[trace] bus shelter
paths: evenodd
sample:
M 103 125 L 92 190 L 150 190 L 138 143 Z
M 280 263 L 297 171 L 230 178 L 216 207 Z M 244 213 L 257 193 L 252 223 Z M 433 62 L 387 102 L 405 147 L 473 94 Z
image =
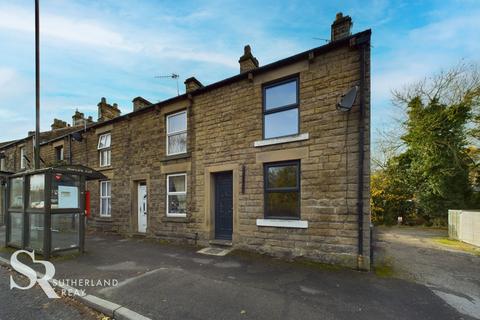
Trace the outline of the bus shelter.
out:
M 7 179 L 6 217 L 6 245 L 18 249 L 34 250 L 43 255 L 44 259 L 49 259 L 52 254 L 68 250 L 78 250 L 84 253 L 85 233 L 86 199 L 86 181 L 107 179 L 104 175 L 99 172 L 87 167 L 79 165 L 66 165 L 22 172 L 9 175 Z
M 6 211 L 6 187 L 8 178 L 12 173 L 13 172 L 1 171 L 0 169 L 0 226 L 3 226 L 5 222 L 5 219 L 4 219 Z

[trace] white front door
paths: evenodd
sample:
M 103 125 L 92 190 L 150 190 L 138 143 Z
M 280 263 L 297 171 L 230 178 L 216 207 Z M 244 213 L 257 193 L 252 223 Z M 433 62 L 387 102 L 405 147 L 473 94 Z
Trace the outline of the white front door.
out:
M 145 233 L 147 229 L 147 187 L 145 183 L 140 183 L 138 186 L 138 232 L 140 232 Z

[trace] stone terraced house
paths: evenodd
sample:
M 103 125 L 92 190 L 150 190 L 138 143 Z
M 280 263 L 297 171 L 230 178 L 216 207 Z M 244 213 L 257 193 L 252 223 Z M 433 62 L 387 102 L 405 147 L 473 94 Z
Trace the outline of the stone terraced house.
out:
M 338 14 L 332 25 L 332 40 L 324 45 L 261 67 L 248 45 L 239 60 L 240 74 L 206 86 L 192 76 L 185 81 L 186 93 L 158 103 L 152 103 L 140 97 L 133 99 L 133 112 L 122 115 L 116 104 L 110 105 L 104 97 L 98 105 L 98 122 L 76 111 L 71 126 L 56 118 L 50 131 L 42 133 L 41 148 L 42 167 L 60 163 L 81 164 L 102 172 L 109 180 L 88 182 L 87 187 L 90 193 L 92 213 L 88 220 L 88 228 L 132 236 L 144 236 L 205 245 L 214 244 L 286 257 L 300 257 L 362 269 L 370 269 L 370 210 L 369 206 L 370 142 L 370 30 L 351 35 L 352 22 L 350 17 Z M 33 135 L 27 138 L 0 144 L 0 170 L 15 172 L 29 169 L 33 151 Z

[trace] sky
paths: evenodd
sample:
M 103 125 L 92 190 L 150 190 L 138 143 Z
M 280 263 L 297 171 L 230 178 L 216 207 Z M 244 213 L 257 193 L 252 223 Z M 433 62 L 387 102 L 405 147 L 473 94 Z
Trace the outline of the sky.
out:
M 140 95 L 153 103 L 177 95 L 176 80 L 154 77 L 175 73 L 180 75 L 179 81 L 180 93 L 184 92 L 184 79 L 194 76 L 206 85 L 239 73 L 238 59 L 243 53 L 243 46 L 250 43 L 253 53 L 263 65 L 324 44 L 330 37 L 330 27 L 338 11 L 353 17 L 353 33 L 372 28 L 372 139 L 376 140 L 377 131 L 392 126 L 392 118 L 398 110 L 391 105 L 391 90 L 401 88 L 428 75 L 453 66 L 461 61 L 480 62 L 480 0 L 424 1 L 390 1 L 382 0 L 332 1 L 309 0 L 273 1 L 232 1 L 222 0 L 187 1 L 107 0 L 97 1 L 75 0 L 41 0 L 41 130 L 48 130 L 54 117 L 70 122 L 76 109 L 97 119 L 97 104 L 103 96 L 110 103 L 117 102 L 123 114 L 132 111 L 132 99 Z M 0 1 L 0 141 L 22 138 L 35 127 L 34 18 L 34 0 Z

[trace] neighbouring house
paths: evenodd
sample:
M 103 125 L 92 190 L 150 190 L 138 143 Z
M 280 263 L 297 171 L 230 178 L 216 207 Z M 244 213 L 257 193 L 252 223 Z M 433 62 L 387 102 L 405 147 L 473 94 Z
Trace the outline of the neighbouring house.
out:
M 248 44 L 239 60 L 239 74 L 209 85 L 204 85 L 194 77 L 186 79 L 184 94 L 156 103 L 137 96 L 133 101 L 133 112 L 121 115 L 117 104 L 109 105 L 104 97 L 98 105 L 98 120 L 87 119 L 77 110 L 71 127 L 56 119 L 49 138 L 41 140 L 41 157 L 45 164 L 64 163 L 82 164 L 102 172 L 109 180 L 89 182 L 87 186 L 91 194 L 92 215 L 88 222 L 89 228 L 128 235 L 139 235 L 206 245 L 213 243 L 285 257 L 301 257 L 363 269 L 370 268 L 370 210 L 369 206 L 370 146 L 370 30 L 351 35 L 352 22 L 350 17 L 338 14 L 332 25 L 331 41 L 327 44 L 260 67 Z M 29 170 L 32 157 L 32 136 L 0 146 L 0 157 L 5 159 L 5 171 Z

